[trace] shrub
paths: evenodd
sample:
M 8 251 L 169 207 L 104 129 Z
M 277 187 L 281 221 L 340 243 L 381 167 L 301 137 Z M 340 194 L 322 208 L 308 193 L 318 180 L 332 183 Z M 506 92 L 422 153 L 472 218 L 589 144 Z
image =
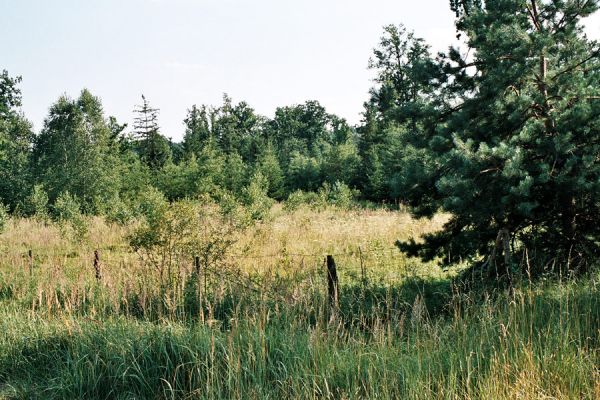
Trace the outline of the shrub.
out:
M 0 232 L 1 234 L 4 230 L 9 219 L 8 208 L 0 202 Z
M 159 274 L 162 288 L 168 287 L 173 278 L 181 276 L 182 267 L 190 264 L 194 257 L 199 256 L 206 268 L 214 268 L 222 263 L 226 252 L 237 240 L 238 234 L 245 226 L 243 219 L 238 219 L 238 214 L 224 209 L 206 197 L 200 201 L 184 200 L 168 204 L 161 204 L 156 207 L 147 209 L 142 225 L 134 231 L 129 238 L 130 244 L 140 255 L 143 261 L 157 270 Z
M 298 208 L 302 205 L 307 205 L 312 208 L 322 208 L 329 205 L 344 209 L 348 209 L 353 206 L 360 193 L 356 190 L 351 188 L 344 183 L 338 181 L 331 185 L 328 182 L 324 183 L 317 193 L 313 192 L 305 192 L 298 190 L 289 195 L 283 207 L 287 210 L 294 210 Z
M 150 186 L 147 189 L 139 194 L 136 200 L 137 212 L 138 216 L 144 217 L 150 219 L 155 218 L 165 212 L 169 204 L 163 193 L 154 187 Z
M 117 195 L 113 200 L 109 202 L 104 211 L 107 222 L 115 223 L 121 226 L 123 226 L 130 222 L 133 218 L 134 214 L 130 207 Z
M 42 185 L 35 185 L 30 195 L 27 199 L 25 203 L 25 213 L 30 216 L 32 216 L 36 219 L 42 221 L 46 221 L 49 219 L 48 210 L 48 196 L 45 190 Z
M 76 239 L 80 240 L 84 239 L 87 233 L 87 224 L 84 217 L 81 212 L 81 208 L 80 204 L 75 197 L 73 197 L 68 191 L 60 194 L 57 199 L 53 207 L 54 217 L 59 224 L 61 231 L 66 234 L 69 226 L 73 229 L 73 233 Z
M 310 206 L 311 207 L 317 205 L 321 200 L 318 194 L 314 192 L 305 192 L 301 190 L 296 190 L 290 194 L 284 204 L 284 209 L 288 211 L 292 211 L 297 209 L 304 205 Z
M 274 200 L 269 197 L 268 194 L 269 185 L 267 180 L 262 173 L 256 172 L 253 176 L 248 186 L 243 191 L 243 197 L 242 195 L 243 204 L 246 206 L 251 218 L 254 220 L 261 220 L 265 218 L 273 205 Z
M 350 188 L 347 184 L 337 181 L 332 185 L 327 184 L 329 183 L 325 183 L 319 192 L 319 195 L 323 197 L 326 203 L 336 206 L 340 208 L 347 209 L 351 208 L 355 201 L 358 196 L 358 191 Z

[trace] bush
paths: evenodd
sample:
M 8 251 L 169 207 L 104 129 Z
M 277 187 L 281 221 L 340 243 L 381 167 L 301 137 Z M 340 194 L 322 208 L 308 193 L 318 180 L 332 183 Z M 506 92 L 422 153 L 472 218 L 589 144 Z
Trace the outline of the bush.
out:
M 49 219 L 48 210 L 48 196 L 45 190 L 42 185 L 35 185 L 30 195 L 27 199 L 25 203 L 25 213 L 30 216 L 32 216 L 36 219 L 42 221 L 46 221 Z
M 8 208 L 0 202 L 0 232 L 1 234 L 4 230 L 9 219 Z
M 317 193 L 313 192 L 304 192 L 300 190 L 296 191 L 289 195 L 284 205 L 285 210 L 294 210 L 305 204 L 312 208 L 322 208 L 330 205 L 347 210 L 353 206 L 359 194 L 357 190 L 351 188 L 345 184 L 339 181 L 331 185 L 328 183 L 324 183 Z
M 312 207 L 318 205 L 321 199 L 318 194 L 314 192 L 305 192 L 301 190 L 296 190 L 290 194 L 284 204 L 284 209 L 288 211 L 292 211 L 297 209 L 304 205 Z
M 60 194 L 57 199 L 53 207 L 54 218 L 58 222 L 62 232 L 66 234 L 69 227 L 72 228 L 76 239 L 80 240 L 84 239 L 87 233 L 87 224 L 84 217 L 81 212 L 81 208 L 80 204 L 75 197 L 73 197 L 68 191 Z
M 117 195 L 106 207 L 104 212 L 107 221 L 113 223 L 123 226 L 130 222 L 133 218 L 134 214 L 129 206 Z
M 265 218 L 275 201 L 269 197 L 268 194 L 269 185 L 267 180 L 262 173 L 256 172 L 253 176 L 249 184 L 243 191 L 243 204 L 246 206 L 251 218 L 254 220 L 261 220 Z
M 140 192 L 136 197 L 131 200 L 131 208 L 134 216 L 144 218 L 151 221 L 152 220 L 159 217 L 165 212 L 169 205 L 168 201 L 162 192 L 152 186 L 148 186 L 145 190 Z
M 206 197 L 200 201 L 184 200 L 148 209 L 142 225 L 136 229 L 129 238 L 130 244 L 142 257 L 146 264 L 156 269 L 160 277 L 162 288 L 170 286 L 171 280 L 180 276 L 182 267 L 188 265 L 196 256 L 200 257 L 205 266 L 215 267 L 224 260 L 224 255 L 237 240 L 238 234 L 245 226 L 244 221 L 237 218 L 237 214 L 221 207 Z
M 343 209 L 348 209 L 352 207 L 359 193 L 357 190 L 351 188 L 344 183 L 338 181 L 331 185 L 326 182 L 319 191 L 319 195 L 323 200 L 324 203 L 333 205 Z

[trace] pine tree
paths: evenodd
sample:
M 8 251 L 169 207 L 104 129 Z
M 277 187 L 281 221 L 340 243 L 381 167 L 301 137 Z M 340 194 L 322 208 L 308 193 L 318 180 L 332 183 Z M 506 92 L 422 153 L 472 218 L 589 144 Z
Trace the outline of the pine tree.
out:
M 406 143 L 414 163 L 413 171 L 405 177 L 404 185 L 410 192 L 409 200 L 417 215 L 430 215 L 440 208 L 453 215 L 442 232 L 428 236 L 423 244 L 404 244 L 403 249 L 429 259 L 440 255 L 450 264 L 470 259 L 491 270 L 507 276 L 515 261 L 528 257 L 531 265 L 542 266 L 552 262 L 576 267 L 592 261 L 599 251 L 600 227 L 600 158 L 600 48 L 583 34 L 580 20 L 598 10 L 598 1 L 578 1 L 503 0 L 499 1 L 451 1 L 452 9 L 457 12 L 457 30 L 463 35 L 470 50 L 464 54 L 453 48 L 446 57 L 444 68 L 446 79 L 435 124 L 431 124 L 425 138 L 413 138 Z
M 374 55 L 368 66 L 376 72 L 375 85 L 370 92 L 370 99 L 365 105 L 363 126 L 358 130 L 359 136 L 358 148 L 362 161 L 359 183 L 365 197 L 374 200 L 387 199 L 393 192 L 395 199 L 403 194 L 397 190 L 392 190 L 392 181 L 396 181 L 398 176 L 403 174 L 403 169 L 411 167 L 402 162 L 405 142 L 396 140 L 399 133 L 408 134 L 414 137 L 420 136 L 425 128 L 424 124 L 435 109 L 434 105 L 441 77 L 439 68 L 431 57 L 429 47 L 423 39 L 416 36 L 402 25 L 387 25 L 378 45 L 374 50 Z

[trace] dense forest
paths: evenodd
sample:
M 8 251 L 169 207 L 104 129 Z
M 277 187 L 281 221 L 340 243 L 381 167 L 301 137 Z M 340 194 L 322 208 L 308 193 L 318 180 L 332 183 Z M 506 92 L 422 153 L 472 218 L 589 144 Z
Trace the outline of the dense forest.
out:
M 272 119 L 258 115 L 248 103 L 235 101 L 225 94 L 221 106 L 191 105 L 185 122 L 186 132 L 181 144 L 172 142 L 161 132 L 159 113 L 144 96 L 135 109 L 135 123 L 130 127 L 105 114 L 100 99 L 84 89 L 77 98 L 62 96 L 50 107 L 42 130 L 36 133 L 20 110 L 19 78 L 4 71 L 0 78 L 0 201 L 8 213 L 29 216 L 40 213 L 56 217 L 65 208 L 86 214 L 101 215 L 122 223 L 140 215 L 141 198 L 159 194 L 170 201 L 207 195 L 218 201 L 227 196 L 245 204 L 291 199 L 310 202 L 317 191 L 326 197 L 408 205 L 416 216 L 432 216 L 441 209 L 453 215 L 443 231 L 428 236 L 424 244 L 400 243 L 404 251 L 429 259 L 442 256 L 449 265 L 468 260 L 486 263 L 482 256 L 503 251 L 506 265 L 511 255 L 521 259 L 525 251 L 541 265 L 558 258 L 576 260 L 579 267 L 598 251 L 600 199 L 600 100 L 600 46 L 585 37 L 580 21 L 597 10 L 597 1 L 570 1 L 530 2 L 511 0 L 493 2 L 451 1 L 456 17 L 457 37 L 464 41 L 464 49 L 453 47 L 434 56 L 426 42 L 402 26 L 387 25 L 369 63 L 375 75 L 374 85 L 364 107 L 362 123 L 355 127 L 327 111 L 317 100 L 277 108 Z M 511 248 L 497 245 L 509 241 Z

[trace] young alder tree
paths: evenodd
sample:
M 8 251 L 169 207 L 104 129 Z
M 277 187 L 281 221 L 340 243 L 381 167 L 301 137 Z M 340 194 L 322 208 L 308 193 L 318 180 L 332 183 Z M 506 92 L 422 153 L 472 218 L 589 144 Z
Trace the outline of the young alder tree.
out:
M 11 78 L 6 71 L 1 71 L 0 76 L 0 204 L 4 204 L 7 208 L 13 211 L 23 203 L 31 189 L 31 177 L 29 165 L 29 151 L 33 138 L 33 134 L 31 125 L 18 110 L 21 104 L 21 93 L 17 86 L 21 82 L 21 77 Z

